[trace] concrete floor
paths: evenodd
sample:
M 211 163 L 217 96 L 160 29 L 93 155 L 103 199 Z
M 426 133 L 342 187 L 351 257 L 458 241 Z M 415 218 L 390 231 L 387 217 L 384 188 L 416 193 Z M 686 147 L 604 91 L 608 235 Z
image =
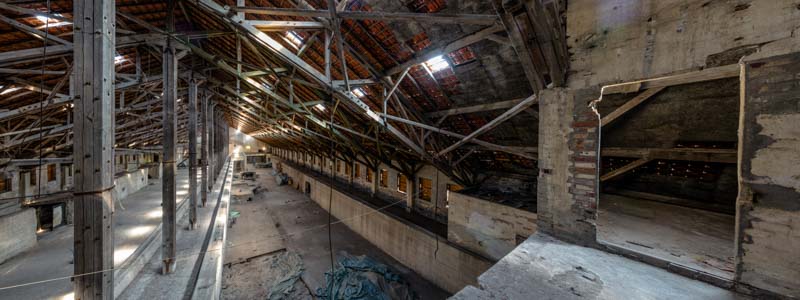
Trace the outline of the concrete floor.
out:
M 73 225 L 68 225 L 40 235 L 36 246 L 0 265 L 0 288 L 14 285 L 73 275 Z M 116 267 L 132 254 L 161 221 L 161 179 L 150 179 L 149 185 L 117 202 L 114 218 L 115 244 L 114 259 Z M 73 286 L 69 278 L 10 289 L 0 290 L 0 299 L 70 299 Z M 180 168 L 177 173 L 177 201 L 183 201 L 188 194 L 188 171 Z
M 734 216 L 616 195 L 602 194 L 597 224 L 598 241 L 618 246 L 637 252 L 681 265 L 727 279 L 734 279 L 734 244 L 735 222 Z
M 242 201 L 232 201 L 231 210 L 239 211 L 241 215 L 234 226 L 228 230 L 228 247 L 226 251 L 226 262 L 232 264 L 223 271 L 223 286 L 222 299 L 244 299 L 265 298 L 276 275 L 263 270 L 270 268 L 271 257 L 286 253 L 300 255 L 305 269 L 297 289 L 306 290 L 292 298 L 311 298 L 310 293 L 325 284 L 324 272 L 329 271 L 331 267 L 327 225 L 328 213 L 303 194 L 287 186 L 277 186 L 270 169 L 254 169 L 249 165 L 248 170 L 255 170 L 259 176 L 257 182 L 268 191 L 254 195 L 252 202 Z M 346 253 L 352 255 L 366 255 L 395 269 L 411 286 L 421 299 L 445 299 L 448 294 L 403 265 L 342 224 L 335 224 L 330 228 L 334 251 L 337 256 Z
M 469 286 L 458 293 L 452 298 L 457 300 L 476 299 L 502 299 L 506 300 L 551 299 L 660 299 L 668 300 L 677 299 L 747 299 L 742 295 L 698 281 L 649 265 L 595 249 L 564 243 L 540 233 L 533 235 L 478 278 L 479 287 Z

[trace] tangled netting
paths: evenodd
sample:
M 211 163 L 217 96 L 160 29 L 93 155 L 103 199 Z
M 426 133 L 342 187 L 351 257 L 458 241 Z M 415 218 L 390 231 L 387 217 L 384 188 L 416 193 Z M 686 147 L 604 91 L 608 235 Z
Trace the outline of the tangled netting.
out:
M 302 260 L 296 253 L 282 253 L 271 259 L 268 268 L 281 275 L 270 289 L 267 299 L 272 300 L 292 299 L 296 294 L 296 284 L 302 275 L 305 269 L 303 265 Z
M 399 275 L 391 270 L 388 266 L 378 263 L 366 256 L 355 257 L 349 256 L 341 256 L 338 261 L 336 269 L 331 272 L 325 272 L 326 284 L 324 288 L 317 289 L 316 294 L 319 299 L 336 300 L 388 300 L 393 299 L 410 300 L 417 299 L 416 295 L 411 290 L 408 283 Z

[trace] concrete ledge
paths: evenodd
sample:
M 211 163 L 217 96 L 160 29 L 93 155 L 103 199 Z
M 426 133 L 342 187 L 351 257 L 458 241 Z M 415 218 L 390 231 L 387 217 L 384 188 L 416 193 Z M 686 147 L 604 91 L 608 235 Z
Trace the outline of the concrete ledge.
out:
M 284 171 L 304 188 L 306 182 L 311 185 L 311 199 L 351 229 L 388 254 L 423 277 L 445 290 L 454 293 L 466 286 L 477 282 L 477 277 L 491 266 L 491 262 L 480 256 L 450 243 L 434 234 L 406 221 L 381 212 L 376 212 L 374 207 L 352 198 L 349 194 L 340 191 L 310 175 L 305 174 L 288 164 L 283 164 Z
M 194 299 L 219 299 L 221 289 L 223 265 L 227 240 L 228 216 L 228 210 L 231 194 L 232 177 L 233 173 L 231 161 L 230 158 L 220 173 L 223 177 L 223 181 L 218 181 L 213 190 L 219 190 L 217 204 L 206 239 L 207 239 L 201 251 L 201 265 L 198 271 L 191 298 Z
M 599 250 L 561 242 L 541 233 L 536 233 L 529 238 L 485 273 L 478 278 L 479 285 L 465 288 L 450 299 L 477 299 L 602 299 L 738 299 L 742 297 L 733 292 L 684 277 L 656 267 Z
M 32 248 L 37 244 L 36 227 L 36 222 L 35 209 L 25 209 L 0 217 L 0 263 L 1 263 L 27 250 Z
M 114 281 L 114 298 L 118 298 L 152 258 L 161 247 L 161 236 L 163 223 L 159 223 L 157 227 L 153 230 L 147 238 L 120 266 L 116 267 L 113 275 Z M 188 217 L 188 202 L 189 195 L 182 199 L 178 205 L 177 212 L 177 222 L 181 222 Z

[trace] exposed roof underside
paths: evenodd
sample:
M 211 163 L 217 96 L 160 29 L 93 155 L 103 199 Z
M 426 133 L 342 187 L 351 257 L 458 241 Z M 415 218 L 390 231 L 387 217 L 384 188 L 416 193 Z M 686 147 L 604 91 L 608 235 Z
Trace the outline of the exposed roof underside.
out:
M 173 7 L 164 1 L 117 0 L 117 79 L 116 148 L 149 148 L 160 145 L 162 72 L 161 53 L 168 35 L 177 45 L 180 61 L 179 93 L 186 94 L 186 80 L 192 76 L 204 79 L 202 96 L 211 98 L 224 113 L 229 124 L 271 145 L 318 153 L 334 149 L 348 160 L 354 159 L 368 164 L 389 163 L 405 172 L 415 172 L 424 162 L 433 164 L 464 184 L 475 184 L 486 170 L 520 173 L 531 172 L 535 167 L 537 116 L 535 92 L 549 85 L 560 85 L 566 72 L 566 49 L 559 15 L 564 3 L 534 0 L 515 2 L 464 0 L 351 0 L 343 2 L 320 0 L 248 0 L 238 10 L 236 1 L 178 1 Z M 38 1 L 25 1 L 1 3 L 0 40 L 0 132 L 4 135 L 0 157 L 71 156 L 71 106 L 70 85 L 72 1 Z M 187 101 L 179 102 L 179 137 L 186 140 Z M 337 29 L 341 33 L 347 77 L 341 59 Z M 340 10 L 331 18 L 328 2 L 338 5 Z M 174 19 L 175 33 L 167 32 L 170 15 Z M 326 54 L 326 39 L 330 34 L 331 51 Z M 326 55 L 330 61 L 330 78 L 326 74 Z M 243 23 L 236 11 L 246 12 Z M 49 10 L 50 20 L 43 18 Z

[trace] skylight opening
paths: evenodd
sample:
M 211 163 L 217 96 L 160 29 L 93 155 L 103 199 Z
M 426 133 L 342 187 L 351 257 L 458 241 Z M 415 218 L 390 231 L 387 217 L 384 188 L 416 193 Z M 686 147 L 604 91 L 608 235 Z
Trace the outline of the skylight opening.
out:
M 114 60 L 115 64 L 120 64 L 126 61 L 125 57 L 121 55 L 117 55 Z
M 352 92 L 354 95 L 360 98 L 362 98 L 366 96 L 366 93 L 361 89 L 363 88 L 357 88 L 352 91 Z
M 316 109 L 322 112 L 325 112 L 326 110 L 325 106 L 324 105 L 320 103 L 321 104 L 317 104 L 313 107 Z
M 288 31 L 287 33 L 286 31 L 286 37 L 292 44 L 295 48 L 299 48 L 302 45 L 303 41 L 302 37 L 299 36 L 296 32 L 292 31 Z
M 0 95 L 5 95 L 19 90 L 22 88 L 16 87 L 10 87 L 0 92 Z
M 45 26 L 50 27 L 56 27 L 61 26 L 70 25 L 73 23 L 64 21 L 59 21 L 58 19 L 50 18 L 44 15 L 38 15 L 37 14 L 36 19 L 45 24 L 38 27 L 37 28 L 37 29 L 41 29 L 45 27 Z M 55 16 L 59 17 L 63 17 L 63 15 L 59 14 L 52 14 Z
M 447 68 L 451 66 L 450 65 L 444 58 L 441 54 L 438 56 L 434 57 L 425 62 L 426 66 L 430 69 L 431 72 L 437 72 Z

